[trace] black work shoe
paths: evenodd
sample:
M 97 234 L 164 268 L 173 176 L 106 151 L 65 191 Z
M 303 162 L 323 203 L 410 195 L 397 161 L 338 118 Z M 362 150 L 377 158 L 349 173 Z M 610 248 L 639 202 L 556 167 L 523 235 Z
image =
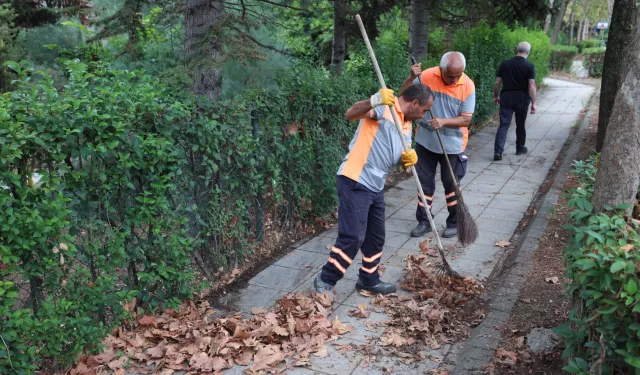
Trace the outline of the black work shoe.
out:
M 388 294 L 395 293 L 397 290 L 396 286 L 390 283 L 384 282 L 380 280 L 378 283 L 372 286 L 368 286 L 362 283 L 362 282 L 359 278 L 354 288 L 359 291 L 361 290 L 365 290 L 372 293 L 377 294 L 381 294 L 385 295 Z
M 452 238 L 456 236 L 457 234 L 457 228 L 445 228 L 442 235 L 443 238 Z
M 492 160 L 497 161 L 503 160 L 502 159 L 502 154 L 498 153 L 495 153 L 494 155 L 494 159 Z
M 411 236 L 414 237 L 420 237 L 432 231 L 432 227 L 431 229 L 429 222 L 425 222 L 423 223 L 419 223 L 411 232 Z
M 522 155 L 527 154 L 528 150 L 527 147 L 522 147 L 524 148 L 519 149 L 516 151 L 516 155 Z
M 324 294 L 322 293 L 327 292 L 331 293 L 333 290 L 334 286 L 331 285 L 327 283 L 322 280 L 320 274 L 318 274 L 318 276 L 314 279 L 313 283 L 315 291 L 320 294 Z

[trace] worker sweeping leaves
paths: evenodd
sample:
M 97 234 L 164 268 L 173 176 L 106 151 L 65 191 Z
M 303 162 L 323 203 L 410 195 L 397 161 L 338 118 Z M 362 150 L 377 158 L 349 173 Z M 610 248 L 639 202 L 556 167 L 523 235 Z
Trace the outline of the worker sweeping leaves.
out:
M 408 87 L 399 98 L 395 98 L 392 90 L 382 89 L 368 100 L 357 102 L 346 112 L 345 117 L 349 120 L 361 120 L 349 147 L 349 151 L 338 170 L 336 181 L 339 200 L 338 219 L 338 237 L 331 251 L 330 256 L 322 271 L 314 280 L 315 290 L 319 293 L 330 291 L 343 276 L 354 260 L 358 250 L 362 249 L 362 265 L 356 285 L 356 290 L 364 290 L 377 294 L 387 294 L 396 292 L 395 285 L 380 280 L 378 269 L 385 240 L 385 206 L 383 190 L 387 174 L 399 161 L 406 169 L 417 163 L 417 156 L 414 149 L 404 152 L 404 142 L 411 144 L 411 121 L 422 118 L 433 103 L 433 92 L 427 87 L 419 82 Z M 404 140 L 400 138 L 389 107 L 394 106 L 403 125 Z

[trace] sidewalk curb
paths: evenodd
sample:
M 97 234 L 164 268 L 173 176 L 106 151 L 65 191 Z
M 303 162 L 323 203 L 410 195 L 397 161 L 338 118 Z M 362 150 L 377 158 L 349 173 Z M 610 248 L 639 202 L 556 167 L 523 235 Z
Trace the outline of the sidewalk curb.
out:
M 582 143 L 582 136 L 589 123 L 594 111 L 593 104 L 597 95 L 597 87 L 587 103 L 588 110 L 579 129 L 573 137 L 567 139 L 559 156 L 562 157 L 563 150 L 567 150 L 560 165 L 556 170 L 552 185 L 538 204 L 537 213 L 519 238 L 514 252 L 491 273 L 497 275 L 502 274 L 498 289 L 491 294 L 487 309 L 487 315 L 481 324 L 472 330 L 469 338 L 460 346 L 452 350 L 443 363 L 454 363 L 450 370 L 451 374 L 458 375 L 477 374 L 484 374 L 486 368 L 490 363 L 501 340 L 501 328 L 506 324 L 515 305 L 526 276 L 530 271 L 532 258 L 539 245 L 539 239 L 546 229 L 548 218 L 561 193 L 565 181 L 570 172 L 573 161 Z

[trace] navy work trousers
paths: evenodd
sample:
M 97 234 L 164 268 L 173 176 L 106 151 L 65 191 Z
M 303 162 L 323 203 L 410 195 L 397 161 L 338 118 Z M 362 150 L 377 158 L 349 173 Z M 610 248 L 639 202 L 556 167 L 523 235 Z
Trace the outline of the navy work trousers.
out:
M 467 157 L 464 153 L 458 154 L 450 154 L 446 155 L 432 152 L 420 145 L 416 144 L 416 152 L 418 156 L 418 162 L 416 166 L 417 172 L 430 212 L 435 192 L 435 181 L 438 164 L 440 164 L 441 178 L 445 192 L 447 207 L 449 214 L 446 220 L 446 224 L 447 228 L 457 228 L 456 208 L 457 202 L 453 180 L 448 166 L 444 158 L 448 157 L 457 180 L 458 184 L 466 173 Z M 416 218 L 419 223 L 428 223 L 428 220 L 425 209 L 419 197 L 416 213 Z
M 322 269 L 321 277 L 324 282 L 334 285 L 343 277 L 346 271 L 355 259 L 359 249 L 362 249 L 362 266 L 359 271 L 359 277 L 363 284 L 371 286 L 379 282 L 378 268 L 385 240 L 385 210 L 384 193 L 371 191 L 363 185 L 344 176 L 337 176 L 337 188 L 339 200 L 338 219 L 338 237 L 331 251 L 328 261 Z

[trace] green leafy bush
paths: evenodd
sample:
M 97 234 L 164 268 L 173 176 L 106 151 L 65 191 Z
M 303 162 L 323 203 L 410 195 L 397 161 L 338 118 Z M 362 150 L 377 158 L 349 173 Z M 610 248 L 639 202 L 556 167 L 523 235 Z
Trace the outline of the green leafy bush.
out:
M 574 46 L 555 45 L 557 46 L 552 46 L 552 53 L 550 63 L 550 69 L 554 71 L 568 71 L 570 70 L 574 60 L 578 54 L 578 48 Z
M 594 48 L 598 48 L 602 47 L 602 41 L 598 39 L 587 39 L 589 40 L 584 40 L 575 44 L 578 49 L 579 54 L 581 54 L 586 50 L 584 49 Z
M 570 313 L 568 322 L 556 330 L 564 338 L 565 348 L 563 355 L 569 361 L 564 370 L 570 373 L 589 374 L 592 367 L 596 373 L 609 374 L 631 374 L 640 372 L 640 251 L 639 222 L 619 214 L 620 207 L 601 214 L 594 214 L 591 202 L 596 171 L 596 156 L 585 162 L 575 162 L 574 173 L 580 177 L 580 185 L 570 192 L 569 207 L 573 209 L 571 216 L 575 224 L 566 226 L 573 232 L 571 240 L 564 250 L 567 277 L 571 280 L 567 290 L 574 299 L 574 307 Z
M 467 67 L 465 71 L 474 81 L 476 88 L 476 108 L 473 119 L 473 123 L 482 123 L 496 111 L 496 107 L 493 101 L 493 89 L 497 69 L 502 61 L 515 56 L 515 49 L 519 41 L 528 41 L 533 46 L 528 60 L 535 65 L 536 73 L 536 81 L 540 84 L 545 76 L 548 75 L 551 47 L 549 38 L 541 31 L 533 31 L 523 28 L 517 28 L 511 31 L 504 24 L 498 24 L 495 28 L 489 27 L 485 22 L 472 29 L 462 31 L 455 36 L 455 49 L 463 53 L 466 57 Z
M 595 77 L 601 77 L 603 70 L 606 48 L 588 48 L 583 51 L 583 63 L 584 67 L 588 70 L 590 76 Z
M 16 89 L 0 97 L 0 187 L 0 266 L 1 293 L 10 296 L 2 299 L 0 329 L 10 351 L 0 349 L 0 373 L 10 373 L 9 354 L 14 367 L 30 372 L 45 363 L 67 364 L 82 350 L 96 350 L 106 332 L 131 314 L 122 304 L 136 297 L 139 307 L 149 309 L 174 304 L 194 292 L 193 262 L 197 261 L 214 277 L 220 268 L 238 267 L 256 247 L 260 231 L 272 243 L 284 232 L 296 231 L 304 224 L 332 213 L 336 207 L 335 173 L 356 127 L 343 118 L 348 105 L 377 91 L 373 73 L 335 77 L 326 70 L 302 65 L 293 68 L 272 90 L 255 90 L 233 101 L 209 103 L 162 85 L 158 79 L 139 71 L 124 71 L 100 60 L 89 63 L 69 59 L 64 65 L 68 75 L 64 88 L 58 89 L 49 75 L 27 69 L 24 64 L 10 64 L 21 76 Z M 257 110 L 259 129 L 251 128 L 250 108 Z M 263 218 L 264 228 L 257 225 L 256 216 Z

